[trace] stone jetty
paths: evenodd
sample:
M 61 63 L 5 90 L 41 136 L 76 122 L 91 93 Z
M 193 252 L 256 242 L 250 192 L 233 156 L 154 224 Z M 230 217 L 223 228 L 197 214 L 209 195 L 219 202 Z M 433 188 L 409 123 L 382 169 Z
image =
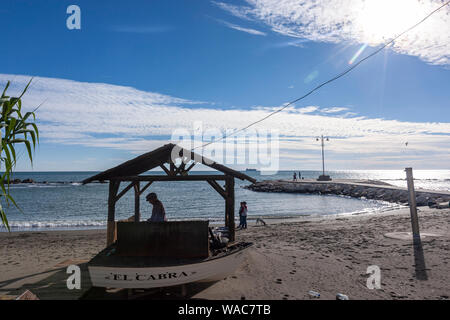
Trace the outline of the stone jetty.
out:
M 381 200 L 395 203 L 404 204 L 408 204 L 408 192 L 406 188 L 393 186 L 380 181 L 368 180 L 346 180 L 323 181 L 309 180 L 292 181 L 284 180 L 267 180 L 255 183 L 244 188 L 259 192 L 273 192 L 294 193 L 317 194 L 329 194 L 347 196 L 361 198 Z M 416 201 L 418 206 L 423 206 L 442 203 L 450 201 L 450 192 L 425 190 L 416 188 Z

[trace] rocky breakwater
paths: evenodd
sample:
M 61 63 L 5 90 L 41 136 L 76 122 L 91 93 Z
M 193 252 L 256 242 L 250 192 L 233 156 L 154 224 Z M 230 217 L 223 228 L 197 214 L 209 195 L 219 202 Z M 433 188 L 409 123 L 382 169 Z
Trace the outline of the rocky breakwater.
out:
M 316 194 L 328 194 L 346 196 L 357 198 L 361 198 L 381 200 L 395 203 L 404 204 L 408 204 L 408 192 L 406 188 L 397 187 L 378 181 L 355 182 L 347 181 L 343 182 L 335 181 L 327 182 L 311 181 L 298 181 L 298 182 L 282 180 L 266 180 L 244 187 L 247 189 L 258 192 L 274 192 L 293 193 Z M 450 193 L 416 189 L 416 201 L 418 206 L 423 206 L 436 204 L 450 201 Z

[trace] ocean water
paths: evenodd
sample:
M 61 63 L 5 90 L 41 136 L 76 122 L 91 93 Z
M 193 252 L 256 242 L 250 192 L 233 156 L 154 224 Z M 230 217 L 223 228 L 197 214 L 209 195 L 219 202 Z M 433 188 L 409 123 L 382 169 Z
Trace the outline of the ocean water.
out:
M 34 230 L 46 230 L 106 228 L 108 184 L 95 183 L 84 185 L 78 182 L 97 173 L 95 172 L 15 172 L 14 177 L 22 180 L 28 178 L 45 183 L 11 185 L 11 193 L 20 207 L 20 211 L 11 205 L 6 209 L 11 231 Z M 240 201 L 247 201 L 250 220 L 259 217 L 266 219 L 276 218 L 281 219 L 297 217 L 312 217 L 366 213 L 378 213 L 400 207 L 399 205 L 375 200 L 359 199 L 330 195 L 287 194 L 279 193 L 259 193 L 241 188 L 250 183 L 236 179 L 236 216 Z M 225 206 L 223 198 L 205 182 L 155 182 L 145 193 L 156 192 L 164 205 L 168 219 L 208 219 L 213 223 L 223 223 Z M 368 179 L 381 180 L 397 186 L 406 186 L 404 171 L 376 170 L 372 171 L 332 171 L 326 173 L 337 179 Z M 450 191 L 450 170 L 416 170 L 414 174 L 416 188 Z M 134 193 L 130 191 L 116 203 L 116 219 L 129 218 L 134 212 Z M 246 172 L 258 180 L 292 179 L 293 171 L 281 171 L 275 175 L 262 175 L 258 172 Z M 141 196 L 141 215 L 143 220 L 151 216 L 151 207 Z M 316 178 L 322 172 L 314 171 L 301 171 L 302 176 L 306 178 Z M 192 172 L 191 174 L 203 174 L 208 172 Z M 0 226 L 0 231 L 5 231 L 4 227 Z M 122 188 L 128 183 L 122 183 Z M 162 174 L 155 172 L 151 174 Z

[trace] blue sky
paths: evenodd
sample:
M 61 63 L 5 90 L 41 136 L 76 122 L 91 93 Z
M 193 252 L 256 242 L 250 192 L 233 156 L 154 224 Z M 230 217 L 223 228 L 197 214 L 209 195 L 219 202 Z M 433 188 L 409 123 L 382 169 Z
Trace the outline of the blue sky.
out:
M 37 115 L 42 134 L 41 144 L 36 152 L 33 169 L 24 161 L 19 161 L 16 170 L 102 170 L 167 142 L 174 129 L 181 128 L 192 129 L 194 121 L 202 121 L 204 127 L 239 128 L 264 115 L 270 110 L 302 95 L 316 85 L 348 67 L 351 59 L 364 43 L 368 44 L 360 57 L 372 52 L 383 39 L 388 39 L 419 20 L 443 2 L 431 0 L 422 3 L 410 0 L 401 8 L 381 0 L 372 5 L 356 0 L 330 8 L 325 1 L 287 1 L 280 3 L 264 0 L 232 1 L 65 1 L 58 0 L 38 1 L 2 0 L 1 16 L 2 43 L 11 49 L 1 51 L 0 84 L 13 80 L 12 93 L 17 92 L 31 76 L 37 77 L 25 100 L 30 108 L 46 100 Z M 273 117 L 265 125 L 279 130 L 281 136 L 291 139 L 280 143 L 280 168 L 320 169 L 320 149 L 314 139 L 319 134 L 330 135 L 328 162 L 329 169 L 402 169 L 406 164 L 425 169 L 450 169 L 450 123 L 450 35 L 449 10 L 448 6 L 396 44 L 360 66 L 348 75 L 296 104 L 294 108 Z M 81 30 L 66 29 L 67 6 L 77 4 L 81 10 Z M 372 17 L 383 12 L 383 27 L 374 28 Z M 393 16 L 385 13 L 387 7 Z

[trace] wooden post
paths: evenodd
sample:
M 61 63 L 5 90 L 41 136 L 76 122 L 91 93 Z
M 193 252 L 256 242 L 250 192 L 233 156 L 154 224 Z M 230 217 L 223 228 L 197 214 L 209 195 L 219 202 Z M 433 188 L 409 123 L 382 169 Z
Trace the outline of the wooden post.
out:
M 229 241 L 231 242 L 235 241 L 235 233 L 234 210 L 235 201 L 234 192 L 234 177 L 232 176 L 226 175 L 225 182 L 226 180 L 226 184 L 225 186 L 226 190 L 226 194 L 225 217 L 226 226 L 228 227 L 229 235 Z
M 139 223 L 140 221 L 140 182 L 138 181 L 136 181 L 134 185 L 135 199 L 135 220 L 134 218 L 135 223 Z
M 107 247 L 111 245 L 114 241 L 115 235 L 115 207 L 117 191 L 118 191 L 120 184 L 120 182 L 116 181 L 110 181 L 109 185 L 108 206 L 108 210 L 107 233 L 107 241 L 106 243 Z
M 410 210 L 412 229 L 413 236 L 413 240 L 420 240 L 419 222 L 418 221 L 416 202 L 416 197 L 414 187 L 412 168 L 405 168 L 407 179 L 408 193 L 408 197 Z

